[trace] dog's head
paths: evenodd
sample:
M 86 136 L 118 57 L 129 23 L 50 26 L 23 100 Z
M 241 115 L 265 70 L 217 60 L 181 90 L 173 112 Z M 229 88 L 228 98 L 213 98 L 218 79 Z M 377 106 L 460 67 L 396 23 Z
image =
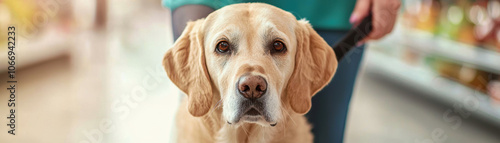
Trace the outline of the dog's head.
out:
M 212 13 L 205 19 L 189 22 L 183 33 L 164 57 L 164 64 L 166 72 L 175 85 L 188 95 L 188 110 L 192 115 L 197 117 L 205 115 L 212 108 L 221 104 L 223 117 L 229 124 L 235 124 L 247 122 L 252 122 L 267 126 L 275 126 L 287 113 L 292 111 L 299 114 L 306 114 L 311 107 L 311 97 L 329 83 L 337 68 L 336 56 L 330 46 L 315 32 L 306 20 L 298 20 L 290 13 L 270 5 L 258 3 L 228 5 Z

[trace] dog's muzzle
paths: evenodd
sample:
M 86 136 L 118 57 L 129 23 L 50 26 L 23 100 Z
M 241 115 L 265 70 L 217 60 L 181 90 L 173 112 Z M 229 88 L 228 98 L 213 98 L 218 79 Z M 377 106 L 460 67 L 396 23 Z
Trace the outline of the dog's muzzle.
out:
M 261 76 L 248 74 L 244 74 L 246 75 L 241 76 L 236 84 L 238 93 L 242 98 L 241 99 L 239 108 L 238 121 L 255 122 L 259 122 L 257 121 L 263 120 L 267 122 L 271 122 L 270 117 L 268 112 L 266 112 L 265 105 L 265 96 L 268 96 L 267 91 L 268 85 L 266 79 Z M 275 126 L 277 123 L 271 123 L 270 126 Z M 227 123 L 231 124 L 230 122 Z

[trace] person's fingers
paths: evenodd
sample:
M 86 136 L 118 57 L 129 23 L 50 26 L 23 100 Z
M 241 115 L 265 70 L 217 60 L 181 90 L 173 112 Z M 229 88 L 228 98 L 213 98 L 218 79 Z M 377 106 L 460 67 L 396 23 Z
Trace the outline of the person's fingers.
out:
M 389 33 L 391 33 L 394 28 L 394 26 L 396 22 L 397 15 L 401 4 L 400 0 L 391 0 L 392 2 L 387 3 L 385 7 L 386 7 L 387 11 L 387 13 L 385 13 L 385 16 L 383 14 L 382 17 L 387 17 L 388 17 L 387 23 L 388 22 L 387 26 L 385 28 L 386 30 L 384 36 Z
M 379 39 L 391 32 L 395 24 L 396 19 L 400 4 L 400 0 L 386 0 L 380 1 L 380 0 L 373 3 L 372 11 L 373 15 L 373 29 L 371 33 L 369 34 L 367 38 L 362 41 L 363 43 L 367 41 L 368 40 L 374 40 Z
M 355 24 L 358 23 L 369 14 L 372 1 L 373 0 L 357 0 L 356 5 L 353 11 L 349 20 L 351 24 Z
M 387 26 L 389 23 L 388 19 L 392 18 L 388 16 L 388 9 L 384 8 L 385 4 L 386 3 L 377 2 L 373 4 L 373 29 L 371 33 L 369 34 L 368 38 L 372 39 L 376 39 L 380 38 L 385 34 Z

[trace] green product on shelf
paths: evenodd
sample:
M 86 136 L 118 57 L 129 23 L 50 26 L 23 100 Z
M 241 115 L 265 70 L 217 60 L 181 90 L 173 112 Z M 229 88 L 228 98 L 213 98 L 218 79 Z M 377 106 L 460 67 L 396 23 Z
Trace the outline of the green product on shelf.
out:
M 438 23 L 438 28 L 436 32 L 436 36 L 437 35 L 451 39 L 456 40 L 457 39 L 461 31 L 462 27 L 466 24 L 466 20 L 465 16 L 466 14 L 465 7 L 462 6 L 466 4 L 462 4 L 458 5 L 456 2 L 442 1 L 442 7 L 439 20 Z M 467 2 L 462 2 L 465 3 Z

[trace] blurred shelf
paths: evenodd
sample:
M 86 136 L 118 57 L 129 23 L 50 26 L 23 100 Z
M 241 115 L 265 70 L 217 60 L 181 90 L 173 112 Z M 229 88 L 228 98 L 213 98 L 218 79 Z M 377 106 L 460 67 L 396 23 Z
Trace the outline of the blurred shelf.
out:
M 493 103 L 489 96 L 460 84 L 454 81 L 441 77 L 427 68 L 422 66 L 412 66 L 403 62 L 399 59 L 385 55 L 380 52 L 373 50 L 366 55 L 365 60 L 367 66 L 366 70 L 397 82 L 398 83 L 418 90 L 428 94 L 432 98 L 451 105 L 458 103 L 463 104 L 465 99 L 475 99 L 473 97 L 479 101 L 479 106 L 475 113 L 484 118 L 493 122 L 498 126 L 500 126 L 500 105 Z
M 451 60 L 454 62 L 462 64 L 464 63 L 473 65 L 479 69 L 493 73 L 500 74 L 500 53 L 493 51 L 462 43 L 441 37 L 432 35 L 432 34 L 424 31 L 413 29 L 403 28 L 401 26 L 395 30 L 394 34 L 382 41 L 382 43 L 390 44 L 392 45 L 397 44 L 410 48 L 422 52 L 426 54 L 440 56 Z
M 69 45 L 71 44 L 70 37 L 71 37 L 57 31 L 48 31 L 42 34 L 39 38 L 32 37 L 34 39 L 28 39 L 20 37 L 16 37 L 16 70 L 41 62 L 45 61 L 62 56 L 68 53 Z M 9 65 L 8 62 L 0 62 L 0 72 L 6 72 Z M 8 50 L 0 50 L 0 55 L 7 55 Z

